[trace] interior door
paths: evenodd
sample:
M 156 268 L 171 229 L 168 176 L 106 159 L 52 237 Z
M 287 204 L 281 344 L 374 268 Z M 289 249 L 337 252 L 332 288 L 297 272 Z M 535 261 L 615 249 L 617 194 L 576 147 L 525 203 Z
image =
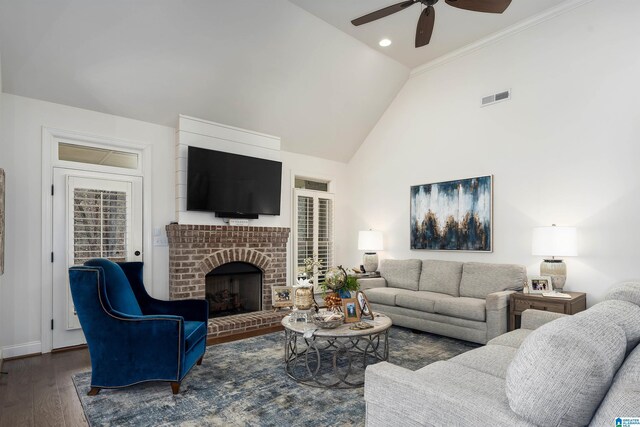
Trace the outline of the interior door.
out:
M 83 344 L 85 340 L 74 307 L 69 288 L 68 267 L 81 264 L 92 258 L 105 258 L 115 261 L 143 261 L 142 237 L 143 233 L 142 214 L 142 177 L 54 168 L 53 225 L 53 294 L 52 345 L 53 349 Z

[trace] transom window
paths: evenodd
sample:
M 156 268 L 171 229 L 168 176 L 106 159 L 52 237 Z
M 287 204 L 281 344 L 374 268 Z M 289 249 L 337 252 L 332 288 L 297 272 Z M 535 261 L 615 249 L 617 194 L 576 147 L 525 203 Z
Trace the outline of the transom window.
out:
M 85 145 L 81 145 L 64 142 L 58 142 L 58 160 L 62 160 L 79 163 L 99 165 L 130 169 L 138 169 L 139 165 L 139 155 L 136 153 L 96 147 Z

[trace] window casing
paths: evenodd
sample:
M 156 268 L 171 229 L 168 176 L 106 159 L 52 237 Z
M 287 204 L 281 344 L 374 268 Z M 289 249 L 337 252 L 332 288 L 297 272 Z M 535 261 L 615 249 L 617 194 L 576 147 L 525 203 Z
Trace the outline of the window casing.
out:
M 334 266 L 334 195 L 327 192 L 295 188 L 294 193 L 294 231 L 293 235 L 294 253 L 294 280 L 305 271 L 304 259 L 316 257 L 322 261 L 322 266 L 314 268 L 312 279 L 316 293 L 320 291 L 319 285 L 323 280 L 327 269 Z

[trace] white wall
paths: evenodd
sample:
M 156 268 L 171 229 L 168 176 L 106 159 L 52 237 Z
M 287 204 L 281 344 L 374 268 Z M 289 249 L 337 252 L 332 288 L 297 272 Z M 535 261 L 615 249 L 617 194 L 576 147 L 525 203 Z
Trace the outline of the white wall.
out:
M 356 250 L 357 230 L 371 228 L 384 230 L 386 250 L 379 255 L 390 258 L 429 258 L 471 261 L 517 263 L 526 265 L 530 274 L 538 274 L 539 258 L 531 255 L 531 229 L 537 225 L 577 225 L 579 257 L 567 258 L 568 276 L 566 290 L 587 291 L 589 304 L 599 301 L 612 282 L 640 276 L 640 228 L 636 225 L 640 204 L 640 79 L 640 58 L 637 54 L 640 38 L 636 20 L 640 13 L 639 1 L 621 0 L 603 4 L 592 2 L 410 79 L 351 161 L 348 168 L 349 219 L 348 252 L 356 264 L 362 255 Z M 494 252 L 490 254 L 409 250 L 409 186 L 488 174 L 494 174 Z M 480 97 L 509 88 L 513 91 L 513 100 L 480 109 Z
M 42 291 L 41 276 L 42 266 L 41 252 L 42 156 L 42 127 L 44 126 L 136 142 L 153 144 L 152 227 L 163 227 L 174 218 L 173 182 L 173 157 L 175 130 L 171 128 L 95 112 L 2 93 L 1 98 L 2 112 L 0 134 L 0 166 L 5 168 L 7 177 L 6 218 L 6 254 L 5 273 L 0 291 L 0 340 L 3 344 L 5 357 L 39 351 L 42 318 L 41 295 Z M 168 288 L 168 249 L 164 247 L 153 247 L 153 287 L 156 294 Z
M 0 339 L 6 356 L 16 356 L 40 351 L 42 315 L 41 298 L 42 289 L 41 280 L 42 263 L 41 252 L 42 155 L 41 151 L 43 126 L 135 142 L 153 144 L 152 226 L 163 229 L 167 224 L 175 220 L 175 129 L 139 121 L 2 93 L 0 97 L 0 164 L 7 172 L 6 225 L 6 248 L 5 271 L 0 288 Z M 283 167 L 283 193 L 280 217 L 262 218 L 250 224 L 291 227 L 292 217 L 292 172 L 314 177 L 324 177 L 334 180 L 338 209 L 336 213 L 336 236 L 344 235 L 345 221 L 340 206 L 344 206 L 343 193 L 346 164 L 288 152 L 281 152 Z M 154 246 L 153 251 L 153 294 L 159 298 L 168 298 L 168 247 Z M 336 248 L 337 260 L 344 256 L 343 248 L 339 243 Z
M 0 295 L 0 367 L 2 367 L 3 355 L 2 349 L 3 345 L 2 322 L 1 322 L 3 310 L 2 305 L 1 292 Z M 2 131 L 1 133 L 2 125 L 2 104 L 0 101 L 0 146 L 2 146 Z M 2 93 L 2 75 L 1 56 L 0 59 L 0 98 Z M 3 275 L 0 275 L 0 293 L 3 286 Z M 4 163 L 1 159 L 1 154 L 0 157 L 0 168 L 4 168 L 3 163 Z

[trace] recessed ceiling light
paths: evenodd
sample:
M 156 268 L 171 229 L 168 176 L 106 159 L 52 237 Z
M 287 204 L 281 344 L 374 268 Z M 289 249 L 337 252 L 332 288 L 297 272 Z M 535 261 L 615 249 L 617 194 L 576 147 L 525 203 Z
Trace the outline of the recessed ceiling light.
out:
M 391 45 L 392 43 L 390 39 L 385 38 L 379 41 L 379 45 L 382 47 L 387 47 Z

